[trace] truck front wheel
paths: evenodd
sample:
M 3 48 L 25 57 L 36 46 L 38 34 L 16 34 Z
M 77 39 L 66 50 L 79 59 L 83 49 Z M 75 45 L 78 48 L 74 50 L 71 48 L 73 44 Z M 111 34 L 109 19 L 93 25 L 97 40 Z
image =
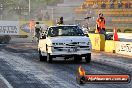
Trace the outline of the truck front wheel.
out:
M 39 51 L 39 57 L 40 61 L 47 61 L 47 60 L 46 56 L 42 56 L 40 49 Z
M 47 61 L 50 63 L 52 63 L 53 59 L 51 55 L 48 53 L 47 56 Z
M 90 63 L 91 59 L 91 53 L 87 54 L 85 57 L 86 63 Z

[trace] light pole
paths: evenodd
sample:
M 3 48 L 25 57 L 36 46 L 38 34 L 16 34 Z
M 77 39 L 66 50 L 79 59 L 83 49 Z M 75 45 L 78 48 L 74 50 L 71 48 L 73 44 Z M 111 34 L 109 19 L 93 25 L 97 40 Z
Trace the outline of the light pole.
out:
M 52 8 L 52 22 L 54 19 L 54 8 Z
M 16 8 L 15 9 L 18 15 L 21 15 L 21 12 L 23 8 L 22 8 L 19 6 Z
M 29 0 L 29 6 L 28 4 L 29 11 L 28 9 L 29 15 L 29 19 L 30 19 L 31 7 L 31 1 Z
M 23 14 L 25 18 L 26 21 L 28 14 L 29 16 L 29 8 L 27 7 L 23 7 Z
M 15 8 L 14 9 L 19 16 L 19 18 L 20 20 L 22 16 L 23 18 L 23 15 L 28 15 L 28 8 L 26 7 L 18 6 Z M 25 16 L 25 18 L 26 18 L 26 17 Z
M 0 4 L 0 8 L 1 16 L 1 21 L 3 18 L 3 4 Z

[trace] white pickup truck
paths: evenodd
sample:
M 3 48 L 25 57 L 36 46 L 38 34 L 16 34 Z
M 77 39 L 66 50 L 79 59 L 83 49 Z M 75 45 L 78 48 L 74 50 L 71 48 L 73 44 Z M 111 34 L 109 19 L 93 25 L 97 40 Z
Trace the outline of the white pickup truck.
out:
M 57 57 L 64 57 L 64 59 L 66 59 L 73 58 L 74 56 L 74 61 L 77 62 L 81 61 L 83 56 L 84 57 L 85 57 L 86 62 L 89 63 L 91 60 L 91 43 L 89 38 L 85 36 L 83 32 L 78 26 L 74 25 L 59 25 L 55 26 L 51 26 L 48 28 L 47 29 L 45 33 L 43 34 L 42 35 L 40 39 L 39 38 L 38 49 L 39 53 L 40 61 L 49 61 L 47 62 L 52 63 L 54 57 L 54 59 Z

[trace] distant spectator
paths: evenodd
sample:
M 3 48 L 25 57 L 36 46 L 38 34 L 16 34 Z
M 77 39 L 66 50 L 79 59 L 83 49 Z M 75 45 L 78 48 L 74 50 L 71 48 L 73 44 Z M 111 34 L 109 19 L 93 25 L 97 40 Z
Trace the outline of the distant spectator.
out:
M 118 2 L 118 8 L 122 8 L 122 5 L 124 5 L 120 2 Z
M 44 19 L 47 20 L 51 19 L 50 18 L 49 14 L 46 10 L 45 16 L 44 14 Z
M 130 2 L 128 0 L 125 4 L 125 8 L 130 8 Z
M 102 13 L 100 13 L 99 16 L 96 21 L 97 25 L 97 29 L 100 34 L 104 34 L 105 32 L 105 19 Z
M 85 3 L 82 4 L 82 9 L 86 9 L 87 7 Z
M 106 6 L 105 2 L 102 2 L 101 8 L 104 9 L 106 8 Z
M 113 9 L 114 7 L 114 2 L 112 0 L 110 3 L 110 9 Z
M 96 3 L 94 3 L 93 6 L 93 8 L 97 9 L 98 8 L 98 4 Z

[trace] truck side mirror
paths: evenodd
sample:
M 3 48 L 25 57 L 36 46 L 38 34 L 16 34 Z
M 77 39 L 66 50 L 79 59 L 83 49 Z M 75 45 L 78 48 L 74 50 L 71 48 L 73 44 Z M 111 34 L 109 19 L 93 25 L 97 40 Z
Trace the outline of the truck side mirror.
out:
M 89 35 L 87 34 L 83 34 L 87 37 L 89 37 Z

